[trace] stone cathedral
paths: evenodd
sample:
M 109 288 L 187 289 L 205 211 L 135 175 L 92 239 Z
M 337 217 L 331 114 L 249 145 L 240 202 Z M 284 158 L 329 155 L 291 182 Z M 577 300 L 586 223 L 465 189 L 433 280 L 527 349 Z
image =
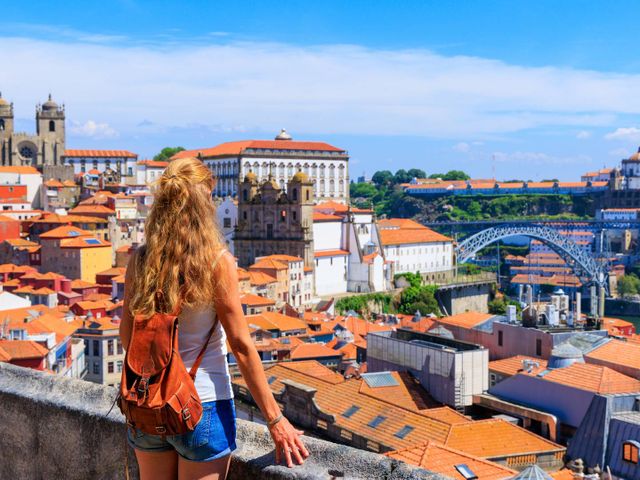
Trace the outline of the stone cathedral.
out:
M 28 133 L 14 131 L 14 119 L 13 104 L 6 101 L 0 93 L 0 166 L 33 166 L 41 169 L 43 166 L 62 165 L 62 158 L 65 148 L 65 113 L 64 106 L 59 106 L 50 96 L 45 103 L 36 106 L 36 135 Z

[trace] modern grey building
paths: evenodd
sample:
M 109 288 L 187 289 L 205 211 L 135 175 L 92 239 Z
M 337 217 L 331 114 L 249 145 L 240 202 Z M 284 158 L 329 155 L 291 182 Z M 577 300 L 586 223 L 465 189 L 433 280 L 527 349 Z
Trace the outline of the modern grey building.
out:
M 482 346 L 427 333 L 421 333 L 403 329 L 399 329 L 393 332 L 376 332 L 367 334 L 367 366 L 369 372 L 394 371 L 408 371 L 414 376 L 435 400 L 459 409 L 473 404 L 473 395 L 480 394 L 488 390 L 488 373 L 489 351 Z

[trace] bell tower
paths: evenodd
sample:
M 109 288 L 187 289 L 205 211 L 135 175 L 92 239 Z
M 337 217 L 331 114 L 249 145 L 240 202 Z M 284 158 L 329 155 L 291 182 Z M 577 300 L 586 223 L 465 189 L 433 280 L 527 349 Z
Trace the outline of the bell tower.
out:
M 39 146 L 38 165 L 61 165 L 65 147 L 65 113 L 64 104 L 60 107 L 52 98 L 50 93 L 48 99 L 44 104 L 36 106 L 36 116 L 37 134 L 40 144 Z
M 14 127 L 14 123 L 13 104 L 5 100 L 0 91 L 0 165 L 11 165 L 11 139 Z

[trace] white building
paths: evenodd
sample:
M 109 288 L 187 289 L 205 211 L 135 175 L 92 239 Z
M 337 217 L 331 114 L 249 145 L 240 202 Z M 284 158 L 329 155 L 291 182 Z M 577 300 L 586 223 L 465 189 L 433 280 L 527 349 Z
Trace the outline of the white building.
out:
M 169 162 L 149 160 L 136 161 L 136 183 L 139 185 L 149 185 L 156 181 L 161 176 Z
M 315 288 L 317 295 L 321 296 L 352 292 L 367 292 L 384 291 L 391 288 L 392 276 L 392 266 L 385 262 L 375 221 L 372 211 L 348 207 L 336 202 L 325 202 L 315 206 L 313 219 Z
M 74 174 L 85 173 L 91 170 L 97 170 L 101 173 L 108 169 L 114 170 L 124 177 L 134 177 L 136 170 L 137 154 L 124 150 L 79 150 L 67 149 L 62 157 L 64 164 L 73 166 L 74 170 Z
M 36 168 L 29 166 L 0 166 L 0 185 L 26 185 L 27 189 L 27 201 L 32 208 L 39 207 L 39 194 L 43 181 L 42 174 Z
M 619 221 L 623 222 L 630 221 L 637 221 L 640 217 L 640 209 L 636 208 L 611 208 L 607 209 L 601 209 L 596 211 L 596 219 L 603 221 Z
M 229 250 L 233 255 L 234 252 L 233 236 L 238 219 L 238 201 L 230 197 L 226 197 L 216 205 L 216 209 L 218 224 L 223 234 Z
M 623 159 L 621 163 L 621 172 L 624 178 L 624 186 L 628 189 L 640 189 L 640 147 L 637 152 L 632 155 L 627 159 Z
M 393 263 L 394 267 L 394 274 L 403 273 L 420 273 L 426 282 L 446 280 L 451 274 L 453 267 L 453 240 L 411 220 L 403 219 L 389 219 L 379 221 L 379 233 L 385 259 Z
M 229 142 L 223 143 L 212 148 L 183 151 L 171 158 L 199 157 L 212 171 L 217 180 L 215 194 L 219 196 L 235 196 L 237 192 L 238 180 L 244 178 L 249 171 L 255 173 L 259 184 L 271 174 L 278 184 L 285 190 L 290 178 L 299 171 L 303 172 L 313 181 L 315 194 L 318 201 L 331 200 L 346 203 L 349 196 L 348 153 L 344 150 L 323 142 L 296 141 L 283 129 L 274 140 L 253 140 Z

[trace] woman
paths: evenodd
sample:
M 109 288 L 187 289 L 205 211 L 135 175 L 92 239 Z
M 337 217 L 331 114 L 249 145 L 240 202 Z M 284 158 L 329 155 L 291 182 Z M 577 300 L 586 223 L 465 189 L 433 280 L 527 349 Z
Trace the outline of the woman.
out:
M 267 383 L 259 356 L 251 340 L 240 302 L 235 259 L 226 249 L 214 219 L 215 212 L 212 196 L 214 181 L 208 168 L 198 159 L 186 158 L 172 161 L 157 182 L 154 201 L 145 225 L 146 243 L 132 256 L 126 272 L 123 314 L 120 329 L 122 344 L 128 346 L 131 336 L 133 315 L 151 315 L 156 311 L 171 312 L 181 297 L 182 309 L 179 318 L 179 352 L 187 369 L 191 368 L 211 328 L 216 325 L 195 378 L 195 385 L 203 405 L 203 416 L 193 432 L 164 438 L 136 431 L 127 433 L 129 442 L 135 450 L 142 480 L 181 479 L 224 479 L 227 474 L 231 453 L 235 448 L 235 412 L 226 355 L 226 341 L 230 345 L 241 372 L 268 425 L 276 450 L 276 462 L 284 458 L 289 467 L 303 462 L 308 453 L 300 438 L 302 432 L 296 429 L 283 417 Z

